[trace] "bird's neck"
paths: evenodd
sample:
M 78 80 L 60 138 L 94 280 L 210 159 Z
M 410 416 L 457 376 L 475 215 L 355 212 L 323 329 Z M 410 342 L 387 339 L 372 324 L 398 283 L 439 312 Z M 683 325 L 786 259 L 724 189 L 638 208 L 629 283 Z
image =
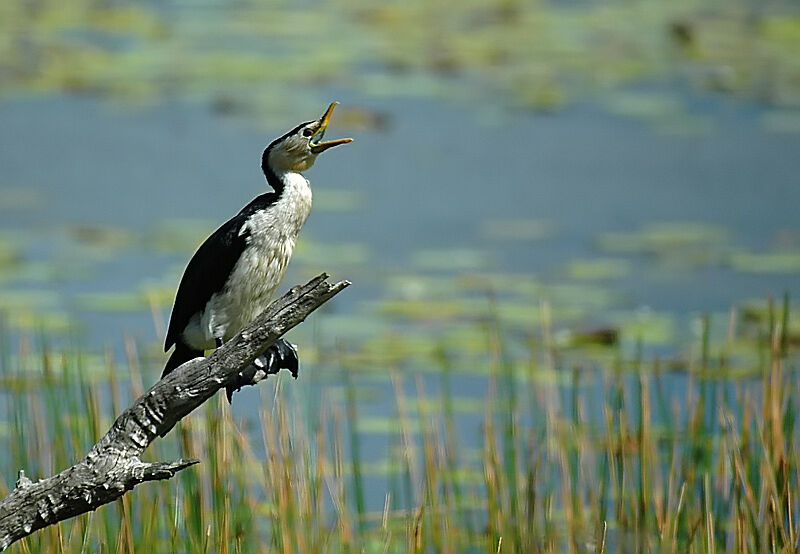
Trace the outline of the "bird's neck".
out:
M 257 236 L 261 230 L 266 231 L 267 240 L 275 241 L 277 237 L 291 242 L 290 251 L 299 232 L 310 212 L 312 203 L 312 193 L 310 185 L 306 178 L 300 173 L 295 171 L 283 171 L 268 175 L 268 181 L 275 191 L 277 198 L 271 198 L 269 204 L 262 215 L 267 215 L 267 220 L 258 219 L 250 229 Z M 260 220 L 264 225 L 258 224 Z
M 300 172 L 289 170 L 276 171 L 269 167 L 262 167 L 268 183 L 280 198 L 282 196 L 287 187 L 291 189 L 299 186 L 306 187 L 310 186 L 308 181 Z

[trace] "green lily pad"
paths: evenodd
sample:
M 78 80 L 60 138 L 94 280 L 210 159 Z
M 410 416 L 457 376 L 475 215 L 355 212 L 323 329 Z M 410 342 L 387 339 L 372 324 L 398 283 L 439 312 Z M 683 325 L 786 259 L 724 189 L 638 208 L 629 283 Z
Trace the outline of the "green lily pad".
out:
M 67 234 L 79 244 L 89 246 L 104 251 L 111 251 L 115 252 L 134 243 L 135 237 L 130 230 L 119 227 L 88 225 L 74 225 L 67 229 Z
M 736 252 L 730 255 L 730 265 L 737 271 L 745 273 L 800 273 L 800 252 L 768 252 L 764 253 L 742 252 Z
M 613 93 L 606 99 L 606 106 L 611 113 L 632 117 L 653 120 L 665 120 L 683 113 L 684 109 L 681 99 L 675 95 L 659 92 L 645 92 L 626 91 Z
M 356 424 L 358 433 L 362 433 L 379 434 L 383 435 L 398 434 L 402 433 L 402 428 L 400 419 L 396 417 L 382 417 L 360 416 Z M 419 428 L 419 420 L 415 418 L 409 418 L 408 432 L 416 433 Z
M 394 300 L 390 299 L 374 302 L 371 306 L 380 313 L 413 319 L 439 321 L 465 317 L 476 317 L 488 314 L 486 301 L 478 299 L 452 299 Z
M 144 300 L 142 296 L 133 292 L 96 292 L 94 293 L 86 293 L 78 296 L 76 300 L 79 306 L 86 310 L 102 312 L 137 312 L 149 309 L 148 305 Z
M 0 237 L 0 268 L 6 266 L 10 266 L 17 263 L 20 259 L 20 253 L 17 247 L 9 242 Z
M 64 333 L 74 328 L 76 322 L 66 313 L 57 309 L 38 309 L 34 310 L 26 309 L 10 310 L 6 311 L 0 308 L 0 312 L 3 312 L 3 319 L 6 325 L 10 328 L 25 331 L 44 331 L 54 333 Z
M 600 259 L 574 260 L 567 265 L 567 273 L 570 278 L 578 280 L 603 280 L 614 279 L 624 277 L 629 274 L 631 267 L 628 261 L 620 259 L 606 258 Z
M 12 312 L 17 311 L 35 311 L 53 308 L 58 306 L 60 302 L 58 295 L 52 290 L 32 290 L 28 289 L 20 290 L 10 289 L 0 290 L 0 310 Z
M 387 295 L 391 297 L 412 300 L 420 300 L 428 298 L 439 298 L 452 296 L 459 292 L 458 283 L 452 277 L 417 274 L 391 274 L 386 280 Z
M 657 312 L 646 309 L 629 313 L 621 313 L 611 317 L 620 329 L 620 335 L 623 340 L 633 343 L 643 342 L 643 344 L 664 345 L 674 343 L 676 327 L 675 319 L 672 314 Z
M 698 264 L 703 262 L 714 263 L 721 257 L 723 248 L 726 243 L 727 232 L 721 227 L 702 223 L 683 222 L 649 224 L 639 231 L 629 232 L 610 232 L 602 234 L 598 240 L 599 247 L 605 251 L 615 253 L 647 253 L 668 259 L 672 257 L 695 260 Z
M 193 219 L 174 219 L 157 224 L 145 239 L 147 245 L 162 251 L 181 253 L 194 252 L 216 227 L 215 223 L 207 220 Z

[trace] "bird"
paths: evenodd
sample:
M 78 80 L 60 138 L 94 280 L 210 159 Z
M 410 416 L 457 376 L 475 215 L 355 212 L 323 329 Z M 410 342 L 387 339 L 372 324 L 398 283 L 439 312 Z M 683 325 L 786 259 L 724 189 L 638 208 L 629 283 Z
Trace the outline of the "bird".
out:
M 298 235 L 312 208 L 311 184 L 302 173 L 313 166 L 318 155 L 333 147 L 351 142 L 351 137 L 322 141 L 337 102 L 332 102 L 320 118 L 299 124 L 269 144 L 262 153 L 261 168 L 271 190 L 256 197 L 210 235 L 199 247 L 186 266 L 177 291 L 165 340 L 164 351 L 175 347 L 164 368 L 162 378 L 187 361 L 203 355 L 205 350 L 217 348 L 232 337 L 266 308 L 284 276 L 295 246 Z M 298 360 L 296 346 L 280 338 L 257 361 L 258 367 L 264 367 L 267 373 L 277 373 L 281 368 L 288 369 L 297 377 Z M 238 387 L 230 385 L 225 389 L 229 402 Z

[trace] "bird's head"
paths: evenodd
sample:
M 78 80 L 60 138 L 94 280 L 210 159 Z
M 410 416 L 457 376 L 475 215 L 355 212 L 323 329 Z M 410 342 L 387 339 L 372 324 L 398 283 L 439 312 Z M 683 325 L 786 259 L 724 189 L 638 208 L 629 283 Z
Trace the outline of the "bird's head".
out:
M 270 171 L 279 173 L 288 171 L 301 172 L 310 168 L 319 154 L 335 146 L 352 142 L 352 138 L 343 138 L 326 141 L 322 141 L 333 111 L 338 102 L 333 102 L 319 119 L 303 123 L 299 125 L 281 137 L 272 142 L 265 150 L 262 157 L 262 168 L 265 172 Z

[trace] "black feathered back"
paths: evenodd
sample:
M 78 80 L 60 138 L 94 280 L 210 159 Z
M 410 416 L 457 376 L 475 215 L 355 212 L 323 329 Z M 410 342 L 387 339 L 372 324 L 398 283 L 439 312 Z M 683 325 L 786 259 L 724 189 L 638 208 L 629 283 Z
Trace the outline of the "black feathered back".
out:
M 164 348 L 166 352 L 173 344 L 182 343 L 181 336 L 193 315 L 203 310 L 213 295 L 222 289 L 246 246 L 249 232 L 241 230 L 248 218 L 258 211 L 265 209 L 279 199 L 279 193 L 269 192 L 256 197 L 235 216 L 221 226 L 205 240 L 192 257 L 183 274 L 172 311 Z

